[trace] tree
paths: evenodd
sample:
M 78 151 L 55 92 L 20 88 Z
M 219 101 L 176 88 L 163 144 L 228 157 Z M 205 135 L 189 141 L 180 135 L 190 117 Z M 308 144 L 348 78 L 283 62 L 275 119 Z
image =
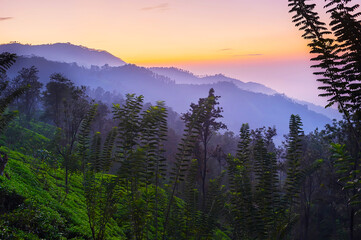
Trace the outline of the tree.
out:
M 257 237 L 257 232 L 261 232 L 258 225 L 255 220 L 259 218 L 258 214 L 254 205 L 253 187 L 251 180 L 253 173 L 251 153 L 251 136 L 249 126 L 248 124 L 242 124 L 236 157 L 229 154 L 227 159 L 228 167 L 229 183 L 230 203 L 230 207 L 232 230 L 232 239 L 241 239 L 249 237 Z
M 151 232 L 150 229 L 154 229 L 153 237 L 157 240 L 160 235 L 159 229 L 161 225 L 160 220 L 160 211 L 161 213 L 160 204 L 161 201 L 160 192 L 161 183 L 163 182 L 166 175 L 167 168 L 166 159 L 164 153 L 165 153 L 164 142 L 165 142 L 168 130 L 167 125 L 167 111 L 164 102 L 157 102 L 157 106 L 150 106 L 147 110 L 142 113 L 141 130 L 141 146 L 144 150 L 146 165 L 145 174 L 146 172 L 146 184 L 145 188 L 146 202 L 146 211 L 153 215 L 153 218 L 149 218 L 146 225 L 147 229 L 147 232 Z M 153 185 L 155 188 L 154 196 L 149 196 L 148 191 Z M 150 205 L 154 205 L 154 211 L 150 210 Z
M 319 89 L 325 91 L 319 96 L 328 97 L 329 104 L 325 107 L 327 107 L 337 104 L 339 111 L 343 114 L 351 133 L 352 142 L 351 146 L 347 146 L 352 154 L 348 157 L 344 148 L 338 145 L 333 145 L 334 150 L 339 161 L 336 167 L 346 175 L 351 176 L 351 180 L 355 181 L 357 184 L 353 185 L 352 197 L 347 201 L 357 203 L 350 205 L 349 216 L 349 239 L 354 240 L 354 234 L 355 216 L 361 205 L 360 193 L 358 195 L 358 187 L 361 176 L 360 171 L 361 133 L 361 35 L 361 21 L 357 18 L 361 17 L 361 13 L 355 11 L 359 8 L 359 4 L 352 4 L 352 0 L 326 0 L 325 8 L 331 16 L 329 27 L 321 21 L 318 13 L 314 11 L 315 4 L 309 4 L 304 0 L 289 0 L 290 12 L 294 13 L 293 21 L 297 27 L 304 32 L 303 37 L 310 40 L 311 53 L 318 55 L 310 60 L 318 62 L 313 67 L 318 69 L 315 74 L 322 77 L 317 80 L 323 84 Z M 354 201 L 354 197 L 359 200 Z M 344 179 L 342 176 L 339 181 Z
M 188 173 L 190 169 L 191 163 L 194 163 L 193 159 L 193 155 L 194 145 L 196 144 L 200 134 L 202 121 L 204 117 L 204 106 L 199 107 L 195 107 L 192 112 L 189 112 L 190 116 L 188 121 L 186 123 L 183 135 L 177 149 L 177 153 L 175 158 L 175 162 L 170 172 L 169 194 L 169 198 L 165 212 L 165 219 L 163 225 L 163 230 L 162 239 L 166 239 L 167 236 L 171 235 L 172 232 L 169 226 L 170 224 L 174 206 L 176 192 L 181 182 L 185 181 L 186 174 Z M 177 217 L 177 210 L 174 215 Z
M 228 164 L 230 203 L 230 211 L 233 239 L 286 239 L 296 220 L 294 217 L 289 218 L 287 214 L 288 208 L 288 202 L 283 202 L 280 190 L 280 184 L 277 161 L 275 153 L 267 149 L 273 144 L 272 138 L 276 135 L 273 128 L 264 128 L 253 130 L 251 133 L 247 124 L 243 124 L 240 133 L 240 140 L 236 157 L 229 155 L 227 160 Z
M 61 74 L 55 73 L 50 76 L 50 81 L 46 84 L 46 89 L 43 93 L 43 100 L 45 111 L 44 118 L 48 119 L 58 127 L 62 127 L 65 123 L 65 114 L 70 114 L 70 107 L 74 107 L 75 112 L 80 109 L 79 115 L 85 116 L 87 109 L 83 109 L 86 98 L 85 90 L 87 89 L 83 86 L 79 87 L 74 86 L 74 83 Z M 78 105 L 72 101 L 77 101 L 82 104 L 76 110 L 75 107 Z
M 201 183 L 202 201 L 202 205 L 205 206 L 206 195 L 206 191 L 207 171 L 208 173 L 207 165 L 209 158 L 209 150 L 208 148 L 209 142 L 213 135 L 219 130 L 227 128 L 225 124 L 217 121 L 218 119 L 224 117 L 220 114 L 223 112 L 222 108 L 217 106 L 219 104 L 218 100 L 221 96 L 214 96 L 214 88 L 211 88 L 207 98 L 199 98 L 198 104 L 192 103 L 190 109 L 187 113 L 183 114 L 182 119 L 188 124 L 191 120 L 192 113 L 199 109 L 203 109 L 204 113 L 202 120 L 201 127 L 199 134 L 199 141 L 202 148 L 201 150 L 202 152 L 195 158 L 199 159 L 200 167 Z
M 44 95 L 43 99 L 45 108 L 45 117 L 51 120 L 58 128 L 56 136 L 54 140 L 57 147 L 56 151 L 62 156 L 65 169 L 65 184 L 66 192 L 68 193 L 69 172 L 75 168 L 77 164 L 74 157 L 75 148 L 75 144 L 77 140 L 77 135 L 83 120 L 86 116 L 89 109 L 90 105 L 86 98 L 85 91 L 85 87 L 76 87 L 71 81 L 60 74 L 53 74 L 50 81 L 46 86 L 46 91 L 42 94 Z
M 126 96 L 126 102 L 121 106 L 118 104 L 114 105 L 113 109 L 114 117 L 118 123 L 118 132 L 116 142 L 116 160 L 118 164 L 117 174 L 125 188 L 125 205 L 127 206 L 129 213 L 128 217 L 131 224 L 131 235 L 136 239 L 142 239 L 145 231 L 144 226 L 146 220 L 142 214 L 143 208 L 142 209 L 143 202 L 141 188 L 145 185 L 146 175 L 146 163 L 143 149 L 139 145 L 141 137 L 142 128 L 141 127 L 141 112 L 143 104 L 143 96 L 136 97 L 133 93 Z
M 314 11 L 315 4 L 307 4 L 305 0 L 289 0 L 290 12 L 295 13 L 293 17 L 293 21 L 300 30 L 304 31 L 303 37 L 310 40 L 311 53 L 318 55 L 310 60 L 318 62 L 312 67 L 320 69 L 315 74 L 322 77 L 317 80 L 324 84 L 319 89 L 325 91 L 319 96 L 329 97 L 327 107 L 337 103 L 341 112 L 351 121 L 351 114 L 359 114 L 361 100 L 360 96 L 361 86 L 359 82 L 361 75 L 361 61 L 360 57 L 361 49 L 361 39 L 360 41 L 361 30 L 360 21 L 356 19 L 361 14 L 354 11 L 360 6 L 357 4 L 350 6 L 351 0 L 326 0 L 325 7 L 331 15 L 330 29 L 328 29 L 325 23 L 321 22 L 318 13 Z
M 23 95 L 30 86 L 20 86 L 14 89 L 8 90 L 9 82 L 5 81 L 6 82 L 1 81 L 0 84 L 0 133 L 2 133 L 9 123 L 16 117 L 17 113 L 16 111 L 10 111 L 12 112 L 7 111 L 8 106 L 13 102 L 19 97 Z M 10 68 L 15 61 L 17 55 L 8 53 L 2 53 L 0 56 L 0 73 L 3 77 L 6 73 L 6 70 Z M 0 156 L 0 175 L 2 175 L 8 160 L 7 154 L 1 153 Z M 6 80 L 6 77 L 2 78 Z
M 43 84 L 39 82 L 38 71 L 36 67 L 33 66 L 29 68 L 23 68 L 18 72 L 18 76 L 12 81 L 12 87 L 17 88 L 21 86 L 29 85 L 30 87 L 22 96 L 17 99 L 17 107 L 21 112 L 25 114 L 27 123 L 33 117 L 36 109 L 38 105 L 40 98 L 40 91 L 43 85 Z
M 80 127 L 78 135 L 78 142 L 76 152 L 77 156 L 81 159 L 82 165 L 84 166 L 83 173 L 83 178 L 84 194 L 86 199 L 87 211 L 89 221 L 89 225 L 94 240 L 102 240 L 106 238 L 106 232 L 108 224 L 116 209 L 116 205 L 120 199 L 121 193 L 121 189 L 119 185 L 119 177 L 112 175 L 106 175 L 112 162 L 114 159 L 112 155 L 114 148 L 114 144 L 116 136 L 116 128 L 113 128 L 108 134 L 104 144 L 102 144 L 100 133 L 96 131 L 91 141 L 91 126 L 96 116 L 98 105 L 94 104 L 90 109 L 86 116 L 83 120 Z
M 301 119 L 299 115 L 291 115 L 290 120 L 289 127 L 290 131 L 287 143 L 287 156 L 286 154 L 287 175 L 285 185 L 285 189 L 288 200 L 290 204 L 290 213 L 293 213 L 295 205 L 299 203 L 299 195 L 300 191 L 299 189 L 300 171 L 301 171 L 300 167 L 302 156 L 302 148 L 301 141 L 303 136 L 302 125 Z

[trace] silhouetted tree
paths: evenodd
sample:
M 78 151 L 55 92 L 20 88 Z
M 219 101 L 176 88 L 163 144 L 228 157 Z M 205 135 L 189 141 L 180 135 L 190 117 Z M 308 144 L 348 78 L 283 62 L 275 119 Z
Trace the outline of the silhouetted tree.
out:
M 57 143 L 57 152 L 62 156 L 65 169 L 65 178 L 66 192 L 68 192 L 69 171 L 76 167 L 77 162 L 74 162 L 74 153 L 77 136 L 80 126 L 88 111 L 90 106 L 85 94 L 85 87 L 76 87 L 71 81 L 60 74 L 54 74 L 51 77 L 51 81 L 46 86 L 46 90 L 44 93 L 45 116 L 51 119 L 58 128 L 58 131 L 55 140 Z
M 219 104 L 218 100 L 221 96 L 214 96 L 214 88 L 211 88 L 207 98 L 199 98 L 198 104 L 192 103 L 190 109 L 187 113 L 183 114 L 182 118 L 186 123 L 186 124 L 192 121 L 191 117 L 193 112 L 197 111 L 199 109 L 203 109 L 204 113 L 201 124 L 201 130 L 199 134 L 199 141 L 202 148 L 200 155 L 195 157 L 199 159 L 200 167 L 201 183 L 202 199 L 202 203 L 204 207 L 206 195 L 206 181 L 208 169 L 207 170 L 207 165 L 209 158 L 209 152 L 208 145 L 209 147 L 209 142 L 213 135 L 219 130 L 227 128 L 225 124 L 217 121 L 218 119 L 224 117 L 220 114 L 223 112 L 222 108 L 217 106 Z
M 36 109 L 37 109 L 40 99 L 40 91 L 43 85 L 43 84 L 39 82 L 38 71 L 36 67 L 33 66 L 29 68 L 23 68 L 18 72 L 18 76 L 12 81 L 12 87 L 17 88 L 21 86 L 29 85 L 30 87 L 22 96 L 17 99 L 16 104 L 21 113 L 25 114 L 26 118 L 25 120 L 28 121 L 33 117 Z
M 361 143 L 361 51 L 361 22 L 359 19 L 361 12 L 356 12 L 359 8 L 359 4 L 353 4 L 351 0 L 326 0 L 325 8 L 331 16 L 331 20 L 328 26 L 320 20 L 319 14 L 315 10 L 315 4 L 309 3 L 305 0 L 289 0 L 290 12 L 294 13 L 293 20 L 298 28 L 304 32 L 303 38 L 310 40 L 311 53 L 317 56 L 311 59 L 317 63 L 311 67 L 317 68 L 316 75 L 321 76 L 318 80 L 323 85 L 318 88 L 324 91 L 319 96 L 328 97 L 329 104 L 326 107 L 336 104 L 338 108 L 343 115 L 348 124 L 351 134 L 352 142 L 350 146 L 344 146 L 337 144 L 332 144 L 335 155 L 338 160 L 336 165 L 343 174 L 339 181 L 345 180 L 345 176 L 349 176 L 348 181 L 351 185 L 346 183 L 345 188 L 352 189 L 351 196 L 348 200 L 349 206 L 349 236 L 350 240 L 355 239 L 354 233 L 355 227 L 355 217 L 361 206 L 361 176 L 360 171 L 361 165 L 360 161 Z

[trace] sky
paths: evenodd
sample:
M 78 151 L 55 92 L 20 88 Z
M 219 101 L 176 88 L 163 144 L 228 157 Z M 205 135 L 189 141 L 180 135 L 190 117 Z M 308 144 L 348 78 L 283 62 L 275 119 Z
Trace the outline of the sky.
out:
M 261 83 L 291 97 L 324 105 L 327 100 L 318 97 L 317 83 L 310 67 L 307 42 L 301 38 L 301 34 L 291 21 L 292 15 L 288 13 L 287 0 L 130 0 L 0 0 L 0 44 L 15 41 L 26 44 L 42 44 L 66 42 L 91 48 L 105 50 L 127 62 L 143 66 L 173 66 L 185 69 L 201 75 L 222 73 L 246 82 L 252 81 Z M 324 0 L 315 0 L 317 4 Z

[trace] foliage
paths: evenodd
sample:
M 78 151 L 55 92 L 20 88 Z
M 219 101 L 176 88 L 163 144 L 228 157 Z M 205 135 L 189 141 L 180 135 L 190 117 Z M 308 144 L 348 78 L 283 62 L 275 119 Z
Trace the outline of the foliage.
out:
M 19 97 L 25 93 L 29 86 L 25 85 L 23 86 L 19 86 L 13 89 L 9 90 L 9 81 L 4 81 L 6 82 L 1 81 L 0 84 L 0 133 L 2 133 L 7 125 L 16 117 L 17 113 L 15 110 L 10 112 L 6 111 L 8 106 L 15 100 Z M 6 74 L 6 70 L 10 68 L 15 61 L 17 55 L 8 53 L 2 53 L 0 56 L 0 74 Z
M 353 206 L 360 206 L 361 202 L 361 185 L 360 170 L 356 170 L 355 169 L 355 161 L 350 155 L 347 151 L 345 145 L 337 144 L 332 144 L 332 148 L 333 156 L 336 159 L 335 164 L 336 170 L 337 168 L 337 173 L 340 177 L 338 181 L 342 184 L 342 189 L 347 192 L 348 200 L 348 205 Z M 360 208 L 355 208 L 359 211 L 361 210 Z M 361 165 L 360 165 L 356 168 L 359 169 Z M 356 162 L 356 163 L 360 164 L 361 163 Z
M 209 155 L 208 150 L 209 142 L 213 135 L 218 131 L 227 128 L 225 124 L 216 120 L 223 117 L 221 114 L 223 110 L 221 107 L 217 107 L 219 104 L 218 100 L 221 96 L 214 96 L 214 88 L 211 88 L 207 98 L 200 98 L 197 104 L 192 103 L 190 106 L 190 111 L 182 115 L 182 119 L 187 123 L 193 120 L 191 118 L 193 112 L 199 109 L 203 109 L 203 115 L 200 123 L 199 140 L 200 144 L 202 148 L 200 153 L 196 152 L 195 154 L 195 158 L 199 159 L 199 163 L 202 182 L 201 185 L 202 201 L 203 207 L 206 200 L 206 181 L 208 169 L 207 170 L 208 165 Z M 195 145 L 196 149 L 198 147 Z
M 326 0 L 325 8 L 330 16 L 331 20 L 328 26 L 320 20 L 319 14 L 315 10 L 315 4 L 309 4 L 304 0 L 289 0 L 290 12 L 294 13 L 293 21 L 300 30 L 304 31 L 303 37 L 310 40 L 311 53 L 318 55 L 310 60 L 317 61 L 313 67 L 318 68 L 316 75 L 322 76 L 317 80 L 323 84 L 319 89 L 324 91 L 320 96 L 328 97 L 329 104 L 326 107 L 336 104 L 339 110 L 343 115 L 347 123 L 347 127 L 350 133 L 349 138 L 350 145 L 347 146 L 351 154 L 347 154 L 341 142 L 332 145 L 335 156 L 338 160 L 335 166 L 341 174 L 338 182 L 343 182 L 348 179 L 354 179 L 356 185 L 346 184 L 347 188 L 353 188 L 351 195 L 358 199 L 357 187 L 355 188 L 360 177 L 359 173 L 360 169 L 361 136 L 360 132 L 361 110 L 361 57 L 361 22 L 359 19 L 361 13 L 357 11 L 360 5 L 352 3 L 352 0 Z M 360 201 L 350 200 L 348 196 L 349 214 L 349 239 L 355 239 L 354 231 L 357 225 L 356 213 L 360 207 Z
M 65 168 L 65 186 L 67 194 L 69 189 L 68 190 L 69 173 L 80 167 L 77 164 L 75 154 L 76 144 L 78 133 L 82 123 L 85 118 L 90 107 L 89 103 L 85 95 L 85 87 L 75 87 L 71 81 L 60 74 L 54 74 L 50 76 L 50 82 L 46 85 L 46 89 L 43 93 L 43 99 L 45 106 L 45 116 L 51 120 L 58 128 L 55 138 L 54 138 L 57 143 L 55 145 L 57 155 L 58 154 L 63 158 L 62 162 Z
M 295 207 L 298 203 L 300 191 L 300 167 L 302 155 L 301 143 L 303 135 L 301 118 L 297 115 L 291 115 L 290 120 L 289 126 L 290 130 L 287 147 L 287 153 L 286 157 L 287 161 L 287 176 L 285 184 L 285 188 L 288 200 L 290 203 L 290 208 Z
M 23 68 L 18 72 L 18 76 L 12 80 L 12 87 L 16 89 L 22 86 L 30 86 L 25 93 L 16 100 L 17 109 L 26 116 L 26 123 L 29 122 L 34 115 L 35 111 L 38 107 L 40 99 L 40 91 L 43 85 L 43 84 L 39 82 L 38 70 L 33 66 L 29 68 Z
M 359 152 L 355 143 L 349 137 L 357 127 L 356 120 L 351 127 L 347 122 L 327 126 L 325 131 L 316 131 L 307 135 L 303 134 L 301 118 L 292 114 L 284 148 L 277 148 L 272 140 L 276 133 L 276 128 L 262 128 L 251 130 L 248 124 L 242 124 L 239 139 L 229 132 L 223 133 L 216 132 L 226 127 L 219 121 L 222 110 L 218 105 L 218 98 L 211 89 L 207 98 L 201 98 L 197 104 L 191 104 L 191 110 L 184 115 L 185 127 L 174 157 L 165 153 L 170 148 L 166 137 L 171 133 L 177 138 L 176 132 L 168 129 L 168 111 L 164 102 L 158 102 L 154 105 L 144 103 L 143 96 L 128 94 L 123 104 L 113 104 L 114 119 L 110 120 L 96 113 L 102 103 L 90 105 L 81 87 L 75 87 L 71 81 L 59 74 L 53 76 L 44 93 L 44 108 L 51 125 L 33 120 L 24 125 L 19 121 L 12 123 L 1 138 L 1 143 L 13 150 L 3 148 L 1 153 L 8 153 L 10 161 L 4 176 L 0 178 L 0 223 L 3 227 L 0 232 L 1 238 L 50 239 L 256 239 L 308 239 L 345 239 L 348 222 L 354 219 L 355 237 L 358 232 L 359 197 L 360 187 L 358 166 L 355 171 L 355 157 Z M 239 140 L 236 154 L 225 159 L 224 148 L 231 152 L 231 146 L 235 146 Z M 336 141 L 346 144 L 333 144 L 334 164 L 327 143 Z M 350 220 L 345 220 L 345 212 L 353 214 Z M 108 114 L 104 108 L 101 115 Z M 103 122 L 107 122 L 107 127 L 103 127 Z M 347 197 L 347 205 L 343 202 Z
M 360 92 L 361 84 L 359 83 L 361 75 L 360 60 L 361 43 L 360 38 L 361 32 L 360 21 L 356 18 L 361 15 L 356 10 L 359 6 L 358 4 L 352 5 L 350 0 L 327 0 L 325 7 L 331 16 L 330 29 L 327 28 L 325 23 L 321 22 L 318 13 L 314 11 L 315 4 L 308 4 L 303 0 L 289 0 L 290 12 L 294 13 L 293 22 L 304 32 L 303 37 L 310 40 L 311 53 L 318 54 L 311 60 L 318 61 L 314 67 L 321 69 L 314 74 L 324 76 L 318 80 L 324 84 L 319 88 L 326 92 L 319 95 L 329 97 L 329 106 L 337 103 L 340 110 L 349 118 L 350 113 L 355 113 L 360 111 Z

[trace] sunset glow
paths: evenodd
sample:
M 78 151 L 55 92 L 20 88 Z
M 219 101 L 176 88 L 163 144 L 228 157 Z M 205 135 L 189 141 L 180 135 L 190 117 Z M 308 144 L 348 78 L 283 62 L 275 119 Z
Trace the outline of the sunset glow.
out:
M 258 64 L 260 70 L 274 61 L 291 61 L 297 59 L 307 59 L 308 53 L 307 42 L 300 38 L 301 34 L 294 26 L 291 20 L 286 0 L 261 0 L 257 1 L 241 0 L 229 0 L 225 1 L 213 0 L 170 0 L 166 1 L 146 0 L 74 0 L 53 1 L 45 0 L 0 0 L 0 28 L 2 33 L 0 37 L 0 43 L 7 43 L 13 41 L 30 44 L 43 44 L 61 42 L 66 42 L 91 48 L 105 50 L 127 62 L 145 66 L 171 66 L 186 67 L 198 74 L 203 74 L 206 70 L 221 72 L 247 81 L 244 76 L 235 74 L 240 65 Z M 318 97 L 315 89 L 312 94 L 306 93 L 299 94 L 294 97 L 315 101 Z M 287 89 L 287 85 L 282 89 L 273 86 L 273 79 L 247 79 L 260 82 L 281 91 Z M 307 68 L 304 70 L 307 76 L 312 76 Z M 314 78 L 307 80 L 313 82 Z

